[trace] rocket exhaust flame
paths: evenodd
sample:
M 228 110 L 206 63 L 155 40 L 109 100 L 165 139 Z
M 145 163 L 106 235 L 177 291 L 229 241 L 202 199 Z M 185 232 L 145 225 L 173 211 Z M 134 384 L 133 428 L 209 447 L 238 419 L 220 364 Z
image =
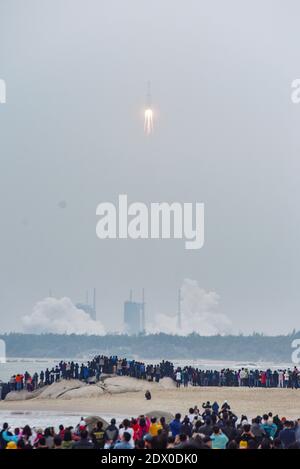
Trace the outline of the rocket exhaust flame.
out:
M 146 134 L 146 135 L 150 135 L 153 131 L 153 112 L 151 108 L 147 108 L 145 111 L 144 124 L 144 130 Z
M 151 102 L 151 85 L 149 81 L 147 84 L 147 102 L 145 111 L 144 116 L 144 131 L 147 135 L 151 135 L 153 132 L 153 112 Z

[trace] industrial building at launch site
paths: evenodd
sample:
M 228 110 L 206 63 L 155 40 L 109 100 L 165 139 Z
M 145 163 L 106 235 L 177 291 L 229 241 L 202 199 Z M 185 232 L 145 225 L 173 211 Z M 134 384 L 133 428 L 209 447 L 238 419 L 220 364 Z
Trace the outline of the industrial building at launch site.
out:
M 129 300 L 125 300 L 123 311 L 124 332 L 129 335 L 145 334 L 146 332 L 145 298 L 145 292 L 143 288 L 142 293 L 141 301 L 139 302 L 133 300 L 133 293 L 131 289 L 130 291 Z M 76 307 L 86 312 L 90 317 L 92 319 L 96 321 L 97 320 L 96 299 L 96 290 L 94 287 L 92 298 L 92 303 L 89 302 L 89 294 L 87 290 L 85 302 L 79 303 L 76 304 Z M 177 327 L 181 330 L 181 291 L 179 288 L 178 293 Z
M 82 310 L 88 314 L 91 318 L 92 319 L 96 321 L 97 320 L 96 305 L 96 290 L 94 287 L 93 292 L 93 300 L 92 304 L 89 303 L 89 299 L 88 290 L 86 293 L 86 299 L 85 303 L 77 303 L 76 306 L 77 308 Z
M 131 335 L 141 334 L 145 333 L 146 328 L 145 327 L 145 304 L 144 289 L 142 295 L 142 302 L 137 302 L 133 301 L 132 289 L 130 292 L 130 299 L 124 302 L 124 318 L 125 332 Z
M 145 293 L 143 288 L 142 295 L 142 301 L 140 302 L 133 301 L 133 294 L 131 289 L 130 294 L 130 299 L 124 302 L 124 310 L 123 317 L 125 328 L 125 333 L 130 335 L 145 334 L 146 332 L 146 325 L 145 302 Z M 177 325 L 178 329 L 181 329 L 181 305 L 182 299 L 181 295 L 181 291 L 179 288 L 178 293 L 178 300 L 177 321 Z

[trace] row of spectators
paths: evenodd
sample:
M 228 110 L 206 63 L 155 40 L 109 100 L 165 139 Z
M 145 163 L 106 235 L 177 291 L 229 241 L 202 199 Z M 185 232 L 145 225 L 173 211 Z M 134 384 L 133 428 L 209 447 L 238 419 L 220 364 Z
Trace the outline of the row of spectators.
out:
M 296 366 L 292 369 L 264 370 L 242 368 L 238 370 L 229 369 L 215 370 L 207 370 L 189 366 L 179 368 L 169 361 L 163 361 L 156 365 L 128 359 L 115 356 L 108 356 L 99 355 L 86 363 L 68 362 L 62 361 L 54 367 L 31 375 L 27 371 L 23 374 L 13 375 L 8 383 L 0 382 L 0 396 L 3 400 L 9 391 L 20 391 L 24 389 L 32 391 L 45 385 L 49 385 L 62 379 L 76 379 L 91 383 L 99 380 L 102 373 L 113 374 L 133 377 L 146 380 L 159 382 L 162 377 L 170 377 L 176 381 L 178 387 L 182 385 L 203 386 L 236 386 L 298 388 L 300 375 Z
M 163 416 L 151 416 L 141 415 L 137 418 L 125 419 L 118 426 L 113 418 L 108 426 L 101 418 L 92 427 L 83 417 L 76 428 L 60 425 L 57 431 L 52 427 L 41 429 L 35 429 L 27 425 L 23 428 L 11 428 L 5 422 L 0 433 L 0 449 L 17 449 L 21 450 L 30 449 L 111 449 L 115 450 L 124 449 L 210 449 L 300 449 L 300 419 L 293 421 L 267 413 L 249 420 L 244 414 L 239 420 L 226 401 L 220 408 L 216 401 L 212 405 L 208 401 L 202 405 L 202 409 L 190 408 L 188 413 L 183 417 L 179 413 L 169 421 Z

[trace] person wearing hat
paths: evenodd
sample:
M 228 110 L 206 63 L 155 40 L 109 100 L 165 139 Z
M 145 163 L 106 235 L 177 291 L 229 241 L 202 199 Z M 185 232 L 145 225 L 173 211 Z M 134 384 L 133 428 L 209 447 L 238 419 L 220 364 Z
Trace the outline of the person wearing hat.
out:
M 241 440 L 239 444 L 239 449 L 248 449 L 248 442 L 244 440 Z
M 151 434 L 149 433 L 145 435 L 143 439 L 145 444 L 145 449 L 152 449 L 153 445 L 153 438 Z
M 247 423 L 243 425 L 242 429 L 242 433 L 240 437 L 240 445 L 242 442 L 246 442 L 247 443 L 246 447 L 248 448 L 248 443 L 250 440 L 254 440 L 255 442 L 255 437 L 251 430 L 251 425 L 248 423 Z M 245 449 L 242 447 L 240 446 L 241 449 Z
M 229 404 L 228 403 L 226 399 L 223 404 L 222 403 L 221 412 L 225 410 L 229 410 L 231 409 Z
M 9 450 L 13 449 L 17 449 L 17 444 L 13 441 L 9 441 L 6 446 L 6 449 L 10 449 Z

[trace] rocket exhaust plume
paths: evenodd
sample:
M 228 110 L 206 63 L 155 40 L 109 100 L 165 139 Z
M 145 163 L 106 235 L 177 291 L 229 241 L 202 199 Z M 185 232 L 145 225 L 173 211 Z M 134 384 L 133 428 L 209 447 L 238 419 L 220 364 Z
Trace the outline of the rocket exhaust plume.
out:
M 145 111 L 144 126 L 144 130 L 146 134 L 146 135 L 150 135 L 153 131 L 153 112 L 151 108 L 147 108 Z
M 153 112 L 151 102 L 151 89 L 150 82 L 148 82 L 147 87 L 147 98 L 146 107 L 144 115 L 144 131 L 146 135 L 151 135 L 153 132 Z

